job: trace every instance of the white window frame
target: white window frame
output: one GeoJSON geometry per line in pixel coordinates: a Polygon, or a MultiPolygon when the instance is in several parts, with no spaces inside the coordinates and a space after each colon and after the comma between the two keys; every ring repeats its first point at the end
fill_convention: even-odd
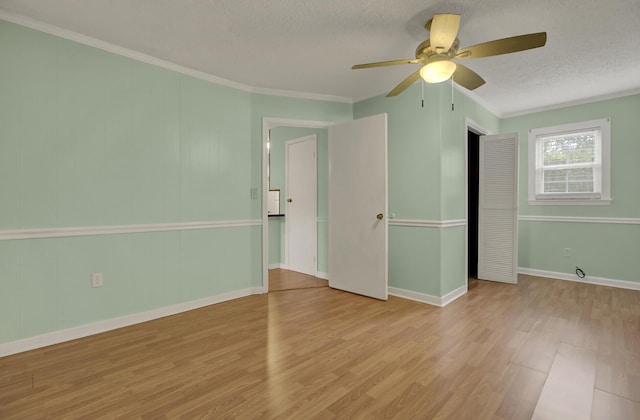
{"type": "Polygon", "coordinates": [[[609,205],[612,201],[610,193],[610,149],[611,145],[610,124],[610,118],[593,120],[533,129],[529,129],[528,140],[528,201],[530,205],[609,205]],[[539,176],[536,150],[538,139],[544,137],[588,130],[599,129],[601,134],[600,154],[601,176],[601,190],[600,194],[570,193],[549,193],[545,194],[537,191],[536,177],[539,176]]]}

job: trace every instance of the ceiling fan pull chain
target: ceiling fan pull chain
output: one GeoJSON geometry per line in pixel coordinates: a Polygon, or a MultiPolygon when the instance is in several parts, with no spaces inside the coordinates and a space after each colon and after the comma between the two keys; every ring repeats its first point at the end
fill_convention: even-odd
{"type": "Polygon", "coordinates": [[[422,97],[422,102],[421,100],[422,108],[424,108],[424,80],[421,78],[422,97]]]}
{"type": "Polygon", "coordinates": [[[450,81],[451,79],[451,110],[453,113],[454,109],[454,87],[453,80],[453,76],[452,74],[450,81]]]}

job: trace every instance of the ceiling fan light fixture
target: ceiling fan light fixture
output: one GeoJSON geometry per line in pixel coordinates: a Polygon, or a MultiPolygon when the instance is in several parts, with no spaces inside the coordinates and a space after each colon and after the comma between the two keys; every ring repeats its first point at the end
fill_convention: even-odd
{"type": "Polygon", "coordinates": [[[453,61],[447,60],[440,60],[429,63],[421,68],[420,72],[420,76],[428,83],[439,83],[449,79],[452,76],[456,69],[456,65],[453,61]]]}

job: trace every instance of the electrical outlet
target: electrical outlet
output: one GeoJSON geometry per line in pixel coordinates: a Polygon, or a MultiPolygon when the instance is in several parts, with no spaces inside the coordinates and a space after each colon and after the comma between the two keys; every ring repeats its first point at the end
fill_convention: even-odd
{"type": "Polygon", "coordinates": [[[96,288],[104,286],[103,285],[103,273],[92,273],[91,278],[91,282],[92,288],[96,288]]]}
{"type": "Polygon", "coordinates": [[[571,248],[564,248],[563,252],[563,256],[566,257],[570,257],[571,255],[571,248]]]}

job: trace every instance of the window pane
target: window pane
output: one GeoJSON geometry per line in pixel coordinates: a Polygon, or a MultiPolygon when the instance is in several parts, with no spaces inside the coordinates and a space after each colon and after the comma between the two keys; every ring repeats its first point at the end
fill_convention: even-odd
{"type": "Polygon", "coordinates": [[[543,165],[545,166],[573,164],[578,163],[594,163],[597,131],[590,131],[588,132],[575,133],[568,135],[562,135],[555,137],[551,137],[543,138],[543,165]]]}
{"type": "Polygon", "coordinates": [[[569,191],[567,192],[578,192],[589,193],[593,192],[593,182],[581,182],[579,183],[570,183],[569,186],[569,191]]]}
{"type": "Polygon", "coordinates": [[[594,192],[593,172],[593,168],[589,167],[587,168],[577,168],[544,170],[543,192],[548,193],[579,192],[594,192]]]}
{"type": "Polygon", "coordinates": [[[589,120],[540,128],[530,129],[528,136],[528,188],[528,195],[530,204],[549,204],[555,202],[559,205],[567,205],[580,204],[589,205],[593,203],[602,204],[610,204],[610,130],[611,124],[608,118],[589,120]]]}

